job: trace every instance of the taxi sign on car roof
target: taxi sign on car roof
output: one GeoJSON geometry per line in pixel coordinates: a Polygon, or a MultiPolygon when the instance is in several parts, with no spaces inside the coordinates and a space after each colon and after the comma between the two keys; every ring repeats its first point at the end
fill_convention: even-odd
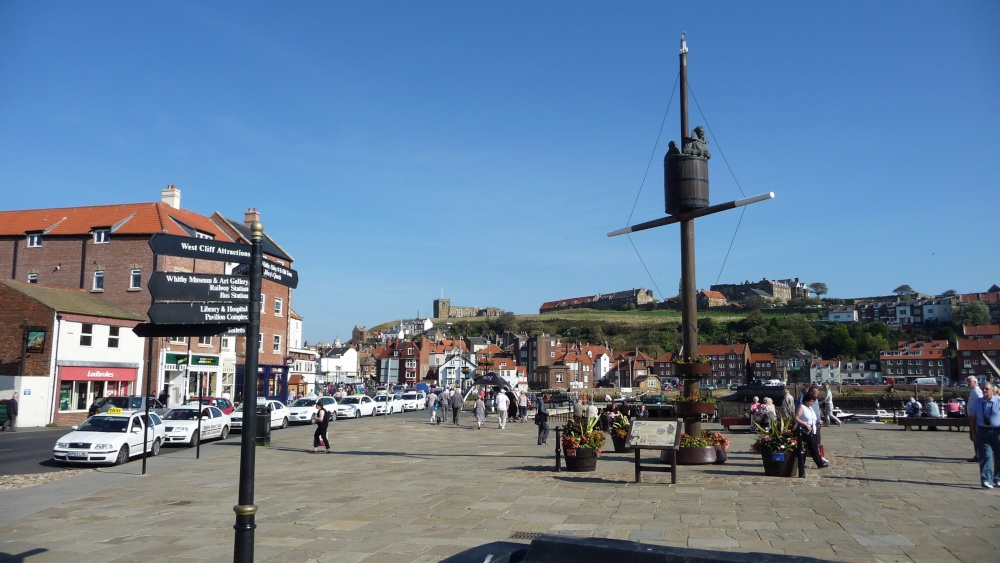
{"type": "Polygon", "coordinates": [[[114,408],[110,408],[107,412],[109,414],[121,414],[124,412],[122,408],[118,407],[112,407],[114,408]]]}

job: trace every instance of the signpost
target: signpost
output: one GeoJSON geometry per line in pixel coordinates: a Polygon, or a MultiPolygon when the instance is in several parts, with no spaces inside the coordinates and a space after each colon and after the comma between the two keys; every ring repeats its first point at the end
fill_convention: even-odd
{"type": "Polygon", "coordinates": [[[149,289],[155,301],[216,301],[249,302],[249,285],[250,281],[248,276],[241,276],[210,274],[154,272],[149,283],[149,289]]]}
{"type": "Polygon", "coordinates": [[[250,303],[200,302],[156,302],[149,308],[148,314],[153,324],[176,324],[180,325],[199,324],[242,324],[250,321],[250,303]]]}

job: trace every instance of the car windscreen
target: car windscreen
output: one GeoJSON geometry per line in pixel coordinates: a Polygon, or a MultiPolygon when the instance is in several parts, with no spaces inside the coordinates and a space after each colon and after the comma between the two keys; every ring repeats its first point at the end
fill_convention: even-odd
{"type": "Polygon", "coordinates": [[[360,399],[356,397],[345,397],[347,398],[342,399],[339,404],[356,404],[360,403],[360,399]]]}
{"type": "Polygon", "coordinates": [[[126,432],[129,420],[128,418],[122,417],[93,416],[78,427],[78,431],[93,432],[126,432]]]}
{"type": "Polygon", "coordinates": [[[413,400],[417,399],[417,395],[416,394],[408,393],[409,394],[405,394],[401,397],[405,400],[413,400]]]}
{"type": "Polygon", "coordinates": [[[131,402],[129,397],[108,397],[102,406],[108,405],[124,409],[130,409],[130,402],[131,402]]]}
{"type": "Polygon", "coordinates": [[[199,411],[192,409],[175,409],[168,412],[163,418],[166,420],[196,420],[198,416],[199,411]]]}
{"type": "Polygon", "coordinates": [[[316,399],[311,399],[301,398],[293,402],[290,406],[295,407],[305,407],[312,406],[316,403],[316,399]]]}

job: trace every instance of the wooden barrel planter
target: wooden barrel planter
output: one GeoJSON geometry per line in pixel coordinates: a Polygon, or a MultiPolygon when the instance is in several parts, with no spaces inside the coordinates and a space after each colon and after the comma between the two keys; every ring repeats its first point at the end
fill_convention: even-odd
{"type": "MultiPolygon", "coordinates": [[[[715,446],[709,446],[700,448],[692,448],[682,447],[677,449],[677,465],[695,465],[714,464],[717,460],[717,454],[715,446]]],[[[664,451],[661,454],[661,461],[669,461],[669,457],[663,456],[668,452],[664,451]]]]}
{"type": "Polygon", "coordinates": [[[716,404],[714,403],[685,401],[675,403],[675,408],[678,415],[710,415],[714,414],[716,404]]]}
{"type": "Polygon", "coordinates": [[[792,450],[783,454],[784,460],[774,459],[775,455],[771,453],[761,453],[764,467],[765,476],[791,477],[793,472],[795,460],[795,454],[792,450]]]}
{"type": "Polygon", "coordinates": [[[596,470],[597,452],[590,448],[578,448],[574,450],[567,450],[565,459],[567,470],[571,472],[587,472],[596,470]],[[571,451],[575,455],[569,455],[571,451]]]}
{"type": "Polygon", "coordinates": [[[619,437],[613,434],[611,436],[614,447],[614,452],[619,453],[623,453],[632,452],[632,448],[628,447],[626,441],[626,437],[619,437]]]}

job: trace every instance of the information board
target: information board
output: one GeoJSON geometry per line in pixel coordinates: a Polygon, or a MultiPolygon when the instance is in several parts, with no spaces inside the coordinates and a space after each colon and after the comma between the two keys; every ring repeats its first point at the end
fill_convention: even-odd
{"type": "Polygon", "coordinates": [[[678,446],[680,434],[680,425],[678,419],[649,419],[637,418],[632,421],[626,441],[627,445],[633,448],[656,449],[662,450],[669,449],[674,449],[678,446]]]}

